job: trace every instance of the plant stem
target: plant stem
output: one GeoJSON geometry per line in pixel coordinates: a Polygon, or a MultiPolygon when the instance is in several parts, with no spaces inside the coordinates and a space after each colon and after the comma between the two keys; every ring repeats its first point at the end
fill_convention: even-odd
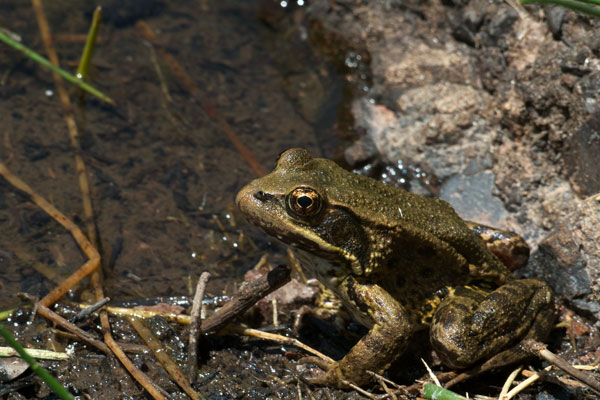
{"type": "Polygon", "coordinates": [[[21,345],[21,344],[16,341],[9,331],[5,328],[3,324],[0,324],[0,334],[10,346],[14,348],[19,354],[29,365],[33,371],[45,381],[48,385],[58,396],[64,400],[74,400],[74,398],[51,374],[34,360],[21,345]]]}
{"type": "Polygon", "coordinates": [[[104,94],[90,85],[84,82],[62,69],[55,66],[42,56],[10,37],[0,30],[0,40],[15,49],[20,51],[30,58],[49,69],[58,74],[66,80],[74,84],[93,95],[111,104],[115,104],[114,100],[104,94]]]}
{"type": "Polygon", "coordinates": [[[94,12],[91,25],[88,34],[81,59],[78,67],[77,74],[77,78],[84,80],[87,78],[88,73],[95,47],[97,35],[101,21],[102,13],[99,5],[94,12]]]}
{"type": "Polygon", "coordinates": [[[426,399],[445,400],[467,400],[465,397],[431,383],[427,383],[424,388],[422,396],[426,399]]]}
{"type": "Polygon", "coordinates": [[[557,5],[562,7],[583,13],[600,19],[600,8],[586,5],[585,3],[591,4],[600,5],[600,0],[534,0],[520,0],[520,4],[528,4],[537,3],[557,5]]]}

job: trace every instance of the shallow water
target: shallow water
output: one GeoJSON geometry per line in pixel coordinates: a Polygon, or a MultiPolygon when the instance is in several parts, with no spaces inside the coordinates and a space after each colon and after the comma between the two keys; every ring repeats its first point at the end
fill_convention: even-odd
{"type": "MultiPolygon", "coordinates": [[[[189,294],[190,279],[206,269],[213,273],[213,290],[219,292],[242,274],[257,258],[247,240],[242,242],[232,203],[237,190],[256,175],[225,135],[227,130],[234,133],[264,169],[269,170],[280,152],[295,145],[307,148],[316,155],[332,156],[339,148],[337,119],[342,112],[343,81],[328,58],[311,47],[304,15],[307,7],[269,2],[201,1],[192,5],[184,1],[171,1],[122,2],[104,1],[104,18],[91,72],[91,83],[117,101],[113,107],[87,95],[82,98],[73,88],[69,87],[77,118],[84,161],[88,170],[106,280],[105,289],[114,299],[189,294]],[[180,64],[191,79],[192,89],[184,84],[158,48],[147,43],[136,24],[143,20],[156,34],[164,50],[180,64]]],[[[62,110],[50,73],[5,45],[0,46],[0,71],[3,79],[0,88],[1,156],[9,168],[81,226],[84,219],[74,161],[62,110]]],[[[66,231],[3,181],[0,196],[0,281],[5,286],[0,293],[0,301],[11,303],[17,290],[40,296],[55,285],[30,265],[35,261],[61,271],[63,277],[85,261],[66,231]]],[[[62,66],[73,71],[79,58],[92,9],[77,2],[62,1],[44,4],[62,66]]],[[[22,37],[23,43],[43,53],[35,18],[28,2],[3,1],[0,25],[22,37]]]]}

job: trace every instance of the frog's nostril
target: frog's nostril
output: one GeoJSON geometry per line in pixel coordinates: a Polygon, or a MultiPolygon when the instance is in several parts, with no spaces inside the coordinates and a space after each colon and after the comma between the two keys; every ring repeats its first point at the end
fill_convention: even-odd
{"type": "Polygon", "coordinates": [[[273,196],[273,195],[266,193],[262,191],[255,192],[253,196],[258,200],[263,202],[268,200],[272,198],[273,196]]]}

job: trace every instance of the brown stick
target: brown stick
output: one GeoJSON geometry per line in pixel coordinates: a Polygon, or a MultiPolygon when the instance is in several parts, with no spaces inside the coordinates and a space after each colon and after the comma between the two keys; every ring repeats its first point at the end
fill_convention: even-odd
{"type": "Polygon", "coordinates": [[[103,352],[107,354],[111,354],[110,350],[105,344],[89,335],[89,334],[68,321],[45,306],[39,302],[38,307],[38,313],[53,322],[60,326],[66,330],[74,334],[83,341],[97,348],[103,352]]]}
{"type": "MultiPolygon", "coordinates": [[[[71,144],[75,151],[76,170],[82,195],[86,226],[91,243],[97,244],[96,229],[94,221],[93,211],[85,165],[80,154],[79,137],[78,129],[76,124],[72,105],[66,89],[63,84],[63,80],[57,73],[53,73],[55,84],[65,115],[65,120],[68,130],[71,144]]],[[[46,52],[50,61],[54,66],[59,67],[59,60],[51,38],[50,28],[47,20],[40,0],[32,0],[32,3],[46,52]]]]}
{"type": "Polygon", "coordinates": [[[196,379],[197,353],[199,330],[202,324],[202,321],[200,317],[205,290],[211,275],[209,272],[203,272],[200,277],[197,284],[196,291],[193,302],[192,310],[190,316],[191,322],[189,335],[188,358],[187,362],[188,364],[187,370],[188,380],[193,384],[196,379]]]}
{"type": "Polygon", "coordinates": [[[35,192],[31,187],[10,172],[3,163],[0,162],[0,174],[10,183],[15,187],[29,195],[32,201],[69,231],[89,260],[43,298],[40,300],[40,304],[49,307],[59,299],[78,282],[97,268],[100,263],[100,257],[98,253],[78,227],[70,220],[42,197],[35,192]]]}
{"type": "Polygon", "coordinates": [[[105,297],[100,300],[86,308],[82,309],[78,314],[77,313],[73,319],[74,321],[78,321],[88,317],[91,314],[95,312],[102,307],[109,303],[111,299],[109,297],[105,297]]]}
{"type": "MultiPolygon", "coordinates": [[[[71,221],[65,218],[73,227],[70,228],[63,224],[73,235],[82,249],[90,259],[79,271],[83,270],[87,273],[94,272],[91,277],[91,283],[94,289],[97,302],[104,297],[101,282],[101,277],[97,268],[100,264],[100,256],[92,243],[98,243],[91,199],[89,192],[89,185],[85,165],[80,154],[79,136],[71,103],[61,77],[54,73],[54,79],[65,114],[65,118],[72,146],[75,150],[76,167],[83,203],[86,225],[91,243],[71,221]],[[80,235],[82,240],[78,240],[77,235],[80,235]]],[[[111,336],[108,316],[105,311],[100,311],[100,318],[105,342],[115,355],[138,382],[156,399],[166,399],[154,386],[147,376],[135,367],[111,336]]],[[[31,0],[49,59],[55,66],[59,66],[58,58],[53,46],[48,23],[40,0],[31,0]]],[[[51,305],[67,291],[75,283],[64,282],[40,301],[46,305],[51,305]]]]}
{"type": "Polygon", "coordinates": [[[556,355],[547,349],[546,345],[531,339],[527,339],[520,344],[521,348],[530,354],[542,358],[551,363],[576,379],[587,385],[598,394],[600,395],[600,382],[592,375],[584,371],[579,370],[570,365],[565,359],[556,355]]]}
{"type": "Polygon", "coordinates": [[[213,315],[203,321],[200,331],[202,333],[206,333],[220,330],[232,319],[247,310],[259,300],[265,296],[279,288],[290,281],[290,269],[285,266],[278,266],[271,271],[265,276],[254,281],[241,290],[240,293],[227,303],[213,315]]]}
{"type": "Polygon", "coordinates": [[[177,365],[168,355],[164,350],[163,346],[160,341],[146,326],[141,319],[134,317],[128,317],[128,320],[156,357],[163,367],[173,379],[184,391],[188,396],[194,400],[199,400],[204,399],[193,388],[177,365]]]}

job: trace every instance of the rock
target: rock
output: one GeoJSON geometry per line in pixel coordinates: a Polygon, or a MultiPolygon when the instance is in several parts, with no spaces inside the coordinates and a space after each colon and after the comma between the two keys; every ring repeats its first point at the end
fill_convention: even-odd
{"type": "Polygon", "coordinates": [[[456,211],[463,219],[475,221],[483,224],[500,228],[507,228],[505,225],[508,214],[502,202],[495,196],[492,193],[495,187],[493,173],[489,171],[482,171],[472,175],[459,174],[453,176],[442,185],[439,196],[442,199],[450,203],[456,211]]]}
{"type": "Polygon", "coordinates": [[[554,289],[560,298],[564,298],[575,308],[588,317],[600,320],[600,305],[598,301],[600,297],[600,243],[598,239],[600,235],[600,193],[581,201],[573,211],[557,221],[555,228],[546,239],[541,242],[538,249],[533,255],[529,267],[535,276],[545,279],[554,289]]]}
{"type": "Polygon", "coordinates": [[[372,55],[373,59],[372,66],[374,79],[388,90],[392,88],[403,89],[416,87],[437,82],[450,82],[464,84],[474,84],[474,86],[480,86],[475,75],[473,66],[470,62],[470,58],[463,54],[463,49],[460,45],[449,49],[432,47],[422,42],[414,41],[406,44],[390,41],[387,48],[377,53],[372,55]]]}
{"type": "Polygon", "coordinates": [[[566,154],[566,166],[569,172],[569,180],[574,190],[579,194],[584,196],[600,192],[600,171],[599,167],[600,163],[600,116],[596,114],[583,123],[581,127],[572,135],[569,138],[570,151],[566,154]]]}
{"type": "Polygon", "coordinates": [[[581,94],[581,97],[583,105],[582,109],[591,116],[600,112],[600,70],[589,74],[581,78],[576,85],[576,91],[581,94]]]}
{"type": "Polygon", "coordinates": [[[395,115],[366,100],[357,101],[353,108],[355,119],[366,132],[384,159],[390,162],[403,159],[409,159],[418,164],[426,166],[428,170],[439,177],[444,178],[463,171],[474,164],[489,164],[489,151],[496,132],[489,129],[477,111],[486,104],[489,98],[486,92],[468,85],[442,82],[417,87],[407,90],[397,98],[396,104],[400,112],[395,115]]]}
{"type": "Polygon", "coordinates": [[[567,11],[563,8],[549,5],[544,7],[547,19],[547,24],[549,29],[552,33],[555,38],[560,37],[562,25],[567,11]]]}
{"type": "Polygon", "coordinates": [[[509,7],[500,7],[498,11],[494,14],[487,29],[487,32],[490,38],[496,43],[502,39],[507,37],[509,33],[511,33],[514,24],[519,19],[519,15],[517,13],[513,8],[509,7]]]}

